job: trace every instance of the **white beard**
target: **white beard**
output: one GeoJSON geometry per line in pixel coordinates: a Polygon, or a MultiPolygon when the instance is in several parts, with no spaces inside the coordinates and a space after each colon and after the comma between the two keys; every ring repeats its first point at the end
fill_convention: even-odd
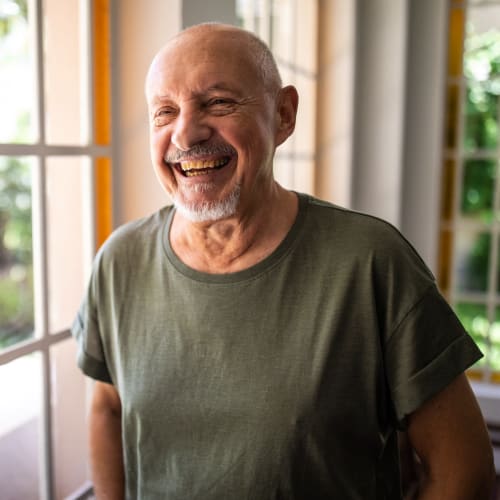
{"type": "MultiPolygon", "coordinates": [[[[173,201],[176,208],[180,214],[192,222],[201,222],[216,221],[233,216],[236,212],[239,202],[241,189],[238,183],[231,193],[224,199],[219,201],[201,202],[187,202],[180,195],[174,196],[173,201]]],[[[205,185],[198,185],[196,190],[200,192],[210,190],[210,184],[205,185]]]]}

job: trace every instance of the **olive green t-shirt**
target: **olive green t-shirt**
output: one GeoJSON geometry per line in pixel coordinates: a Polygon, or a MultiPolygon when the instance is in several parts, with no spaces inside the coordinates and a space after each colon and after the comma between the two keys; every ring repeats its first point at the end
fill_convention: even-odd
{"type": "Polygon", "coordinates": [[[280,246],[268,258],[241,272],[214,275],[198,272],[184,265],[170,248],[168,234],[174,208],[167,207],[147,218],[125,225],[113,234],[97,255],[88,291],[72,330],[79,343],[79,365],[88,376],[114,384],[121,397],[127,499],[232,500],[401,499],[396,431],[405,427],[405,418],[482,355],[437,290],[432,275],[410,245],[392,226],[374,217],[358,214],[301,194],[297,220],[280,246]]]}

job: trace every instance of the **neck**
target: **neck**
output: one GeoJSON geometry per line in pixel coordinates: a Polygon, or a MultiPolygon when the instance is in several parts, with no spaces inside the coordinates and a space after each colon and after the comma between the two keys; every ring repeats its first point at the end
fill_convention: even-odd
{"type": "Polygon", "coordinates": [[[175,213],[170,232],[170,242],[175,253],[185,264],[198,271],[216,274],[236,272],[255,265],[273,252],[283,240],[290,229],[296,217],[298,209],[297,196],[276,184],[270,196],[256,204],[242,208],[232,217],[225,219],[200,223],[191,222],[178,212],[175,213]]]}

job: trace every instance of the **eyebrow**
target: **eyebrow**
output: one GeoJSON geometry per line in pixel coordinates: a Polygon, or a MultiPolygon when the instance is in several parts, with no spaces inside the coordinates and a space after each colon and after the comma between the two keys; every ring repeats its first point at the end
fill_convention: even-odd
{"type": "MultiPolygon", "coordinates": [[[[222,91],[231,93],[237,96],[241,96],[242,95],[239,89],[235,89],[235,88],[223,82],[216,82],[208,87],[195,93],[196,97],[202,96],[209,93],[222,91]]],[[[170,95],[166,94],[154,96],[152,103],[161,103],[166,102],[172,99],[170,95]]]]}

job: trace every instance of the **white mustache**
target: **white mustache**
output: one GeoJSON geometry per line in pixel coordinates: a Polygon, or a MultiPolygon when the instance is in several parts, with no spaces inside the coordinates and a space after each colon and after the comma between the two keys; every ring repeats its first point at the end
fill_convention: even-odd
{"type": "Polygon", "coordinates": [[[212,145],[196,145],[186,151],[178,150],[165,154],[164,161],[168,163],[177,163],[183,161],[190,161],[212,155],[222,155],[235,156],[237,153],[233,147],[227,144],[216,144],[212,145]]]}

